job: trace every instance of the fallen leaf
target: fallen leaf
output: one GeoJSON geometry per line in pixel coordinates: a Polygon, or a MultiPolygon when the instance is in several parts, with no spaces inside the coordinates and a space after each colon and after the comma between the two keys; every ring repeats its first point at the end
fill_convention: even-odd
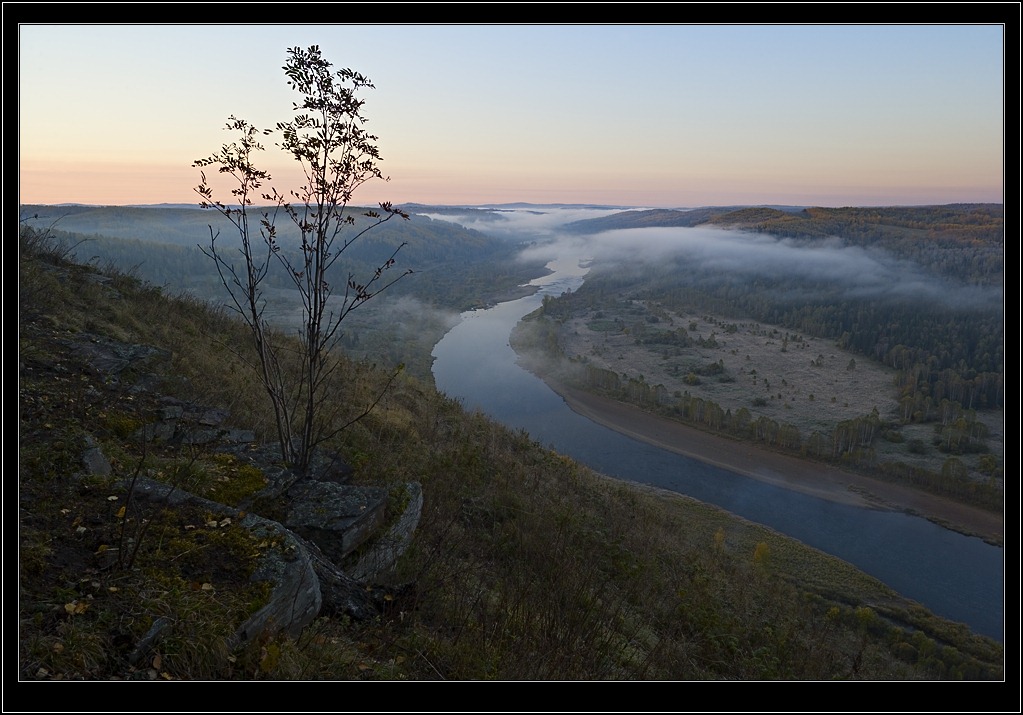
{"type": "Polygon", "coordinates": [[[126,506],[122,506],[116,513],[116,518],[124,518],[126,511],[126,506]]]}
{"type": "Polygon", "coordinates": [[[76,600],[65,604],[64,608],[67,613],[73,615],[81,614],[88,610],[89,605],[84,602],[80,602],[76,600]]]}
{"type": "Polygon", "coordinates": [[[116,495],[112,495],[107,497],[107,501],[112,501],[110,502],[116,501],[120,498],[116,495]]]}
{"type": "Polygon", "coordinates": [[[152,667],[157,670],[159,670],[162,664],[162,658],[160,654],[156,654],[153,659],[152,663],[152,667]]]}

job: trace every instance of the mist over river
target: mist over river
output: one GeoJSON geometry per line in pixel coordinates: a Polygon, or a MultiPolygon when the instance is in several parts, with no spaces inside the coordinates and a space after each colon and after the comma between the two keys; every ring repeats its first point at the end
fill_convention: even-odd
{"type": "Polygon", "coordinates": [[[508,337],[520,318],[539,307],[544,295],[557,295],[580,286],[587,270],[578,266],[585,252],[573,252],[549,263],[553,273],[531,282],[539,288],[535,294],[483,310],[464,313],[461,321],[435,346],[433,372],[437,388],[470,410],[478,409],[511,428],[526,430],[534,440],[610,476],[675,491],[718,506],[744,518],[762,524],[843,559],[941,616],[968,624],[975,631],[1003,642],[1004,582],[1003,549],[940,527],[917,516],[839,504],[768,484],[627,437],[577,414],[541,380],[518,365],[508,337]]]}

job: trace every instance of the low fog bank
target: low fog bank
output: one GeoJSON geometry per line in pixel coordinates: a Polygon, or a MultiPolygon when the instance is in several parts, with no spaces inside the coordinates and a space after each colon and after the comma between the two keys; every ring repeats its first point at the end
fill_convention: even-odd
{"type": "Polygon", "coordinates": [[[674,268],[686,272],[688,280],[720,281],[724,275],[738,280],[758,278],[796,280],[807,284],[789,295],[793,300],[879,299],[925,301],[961,310],[1003,310],[1003,290],[999,287],[958,284],[932,273],[916,262],[895,256],[883,249],[849,245],[840,237],[812,240],[785,238],[718,227],[657,227],[609,230],[594,234],[570,233],[562,230],[564,224],[622,213],[621,209],[574,207],[535,207],[510,209],[475,209],[462,213],[424,214],[436,219],[453,222],[497,237],[529,244],[518,254],[521,260],[548,262],[569,257],[591,261],[595,267],[611,267],[622,275],[674,268]]]}
{"type": "Polygon", "coordinates": [[[458,312],[439,309],[411,296],[401,295],[384,300],[384,296],[373,299],[379,302],[371,307],[375,310],[371,318],[402,333],[414,333],[420,331],[423,326],[443,326],[445,331],[457,325],[461,318],[458,312]]]}
{"type": "Polygon", "coordinates": [[[811,290],[813,285],[827,284],[828,296],[852,299],[875,298],[934,301],[958,309],[1000,309],[1004,297],[1000,288],[956,284],[927,271],[915,262],[896,257],[884,250],[848,245],[839,237],[810,241],[793,239],[713,227],[619,229],[588,235],[558,234],[556,225],[549,224],[548,240],[526,248],[521,254],[524,258],[545,259],[560,255],[587,255],[598,266],[611,267],[622,275],[673,266],[686,273],[690,280],[719,280],[722,275],[753,279],[758,277],[805,280],[811,290]]]}
{"type": "Polygon", "coordinates": [[[519,240],[528,242],[550,240],[564,234],[559,230],[562,225],[578,220],[598,218],[622,212],[622,209],[571,208],[537,207],[526,209],[477,209],[463,213],[426,213],[420,214],[436,220],[452,222],[467,228],[478,230],[498,238],[519,240]]]}
{"type": "MultiPolygon", "coordinates": [[[[460,321],[460,316],[457,312],[439,309],[411,296],[381,294],[350,312],[343,321],[344,328],[354,330],[371,326],[378,329],[411,334],[422,330],[424,326],[443,326],[448,330],[460,321]]],[[[268,321],[286,331],[300,331],[304,326],[304,315],[300,292],[294,289],[275,288],[264,291],[268,299],[264,314],[268,321]]],[[[344,297],[339,295],[333,295],[328,300],[328,311],[335,316],[344,309],[344,297]]]]}

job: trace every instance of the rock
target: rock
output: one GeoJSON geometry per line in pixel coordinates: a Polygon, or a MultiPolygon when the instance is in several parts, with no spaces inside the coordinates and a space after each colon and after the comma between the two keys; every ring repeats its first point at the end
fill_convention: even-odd
{"type": "Polygon", "coordinates": [[[112,472],[112,468],[110,463],[100,448],[92,437],[88,436],[85,441],[85,449],[82,456],[82,461],[87,473],[90,475],[109,476],[112,472]]]}
{"type": "Polygon", "coordinates": [[[363,583],[351,577],[326,557],[315,543],[300,540],[311,559],[318,579],[320,592],[322,599],[322,611],[324,615],[347,615],[357,620],[367,620],[378,615],[379,611],[371,597],[370,593],[363,583]]]}
{"type": "Polygon", "coordinates": [[[346,572],[354,578],[366,581],[377,578],[394,564],[409,546],[422,514],[423,498],[421,485],[416,482],[410,482],[405,487],[407,502],[403,511],[387,531],[371,540],[370,546],[365,553],[361,554],[355,564],[346,567],[346,572]]]}
{"type": "Polygon", "coordinates": [[[137,369],[156,360],[170,361],[171,352],[150,346],[124,343],[102,336],[89,333],[80,333],[70,342],[70,346],[89,364],[96,370],[113,378],[118,378],[122,372],[129,368],[137,369]]]}
{"type": "Polygon", "coordinates": [[[152,625],[133,650],[128,657],[128,662],[134,666],[138,665],[142,660],[148,656],[154,645],[166,629],[171,623],[170,619],[163,617],[156,618],[152,625]]]}
{"type": "Polygon", "coordinates": [[[333,483],[302,480],[293,485],[286,494],[293,501],[283,524],[305,539],[319,545],[326,557],[336,564],[364,542],[380,528],[384,519],[387,494],[383,488],[351,486],[333,483]]]}
{"type": "Polygon", "coordinates": [[[306,546],[290,532],[278,523],[253,514],[247,514],[240,524],[254,533],[267,539],[279,539],[280,546],[266,552],[252,578],[256,580],[272,580],[275,584],[268,603],[251,616],[238,628],[230,644],[232,648],[247,641],[280,631],[295,639],[319,614],[323,603],[320,582],[313,567],[313,561],[306,546]]]}
{"type": "Polygon", "coordinates": [[[272,541],[278,544],[261,554],[259,564],[252,578],[256,580],[272,580],[274,584],[268,603],[250,617],[238,628],[229,644],[232,648],[251,639],[282,632],[294,637],[317,616],[322,604],[319,581],[313,568],[312,560],[304,543],[282,525],[254,514],[243,514],[238,510],[197,496],[188,492],[141,476],[135,483],[132,497],[156,504],[164,504],[170,507],[191,504],[199,505],[213,514],[234,519],[244,528],[251,530],[262,540],[272,541]]]}
{"type": "MultiPolygon", "coordinates": [[[[207,500],[182,489],[141,476],[120,481],[124,490],[131,490],[131,498],[165,508],[196,506],[219,518],[228,518],[270,546],[260,552],[252,579],[271,581],[273,585],[267,603],[246,619],[229,640],[230,648],[280,632],[295,638],[320,614],[343,614],[358,620],[373,618],[395,603],[395,589],[368,588],[364,579],[377,578],[405,551],[419,522],[423,502],[421,485],[408,483],[402,511],[385,533],[377,535],[385,518],[388,493],[384,488],[349,485],[353,469],[336,453],[318,449],[302,475],[283,466],[279,445],[256,445],[254,432],[227,427],[228,411],[164,398],[135,436],[145,441],[167,445],[210,445],[214,450],[228,452],[263,471],[268,486],[236,508],[207,500]],[[251,511],[256,503],[287,516],[278,522],[251,511]],[[366,550],[354,559],[352,574],[341,566],[344,559],[365,544],[366,550]]],[[[112,383],[126,373],[135,378],[131,390],[153,392],[162,378],[147,371],[156,362],[169,363],[171,353],[142,345],[134,345],[91,334],[79,334],[69,343],[74,350],[112,383]]],[[[82,459],[87,474],[111,475],[111,465],[93,439],[87,438],[82,459]]],[[[174,623],[165,619],[158,620],[132,651],[132,662],[142,662],[155,643],[174,623]]],[[[108,549],[107,559],[117,558],[118,549],[108,549]]],[[[406,585],[401,593],[415,590],[406,585]]]]}

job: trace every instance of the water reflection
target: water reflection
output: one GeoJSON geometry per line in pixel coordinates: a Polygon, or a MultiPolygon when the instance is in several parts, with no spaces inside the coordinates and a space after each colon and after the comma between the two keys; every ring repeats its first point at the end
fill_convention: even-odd
{"type": "Polygon", "coordinates": [[[525,430],[536,440],[610,476],[669,489],[721,507],[740,516],[768,526],[847,561],[944,617],[966,623],[979,633],[1003,640],[1003,551],[976,538],[960,535],[917,517],[839,504],[774,486],[631,439],[576,414],[546,384],[516,364],[516,355],[507,342],[511,331],[520,318],[540,306],[543,295],[557,295],[580,286],[586,271],[579,263],[584,256],[570,256],[549,264],[555,272],[533,282],[540,288],[536,294],[468,314],[435,346],[433,370],[437,388],[470,409],[478,409],[511,428],[525,430]]]}

